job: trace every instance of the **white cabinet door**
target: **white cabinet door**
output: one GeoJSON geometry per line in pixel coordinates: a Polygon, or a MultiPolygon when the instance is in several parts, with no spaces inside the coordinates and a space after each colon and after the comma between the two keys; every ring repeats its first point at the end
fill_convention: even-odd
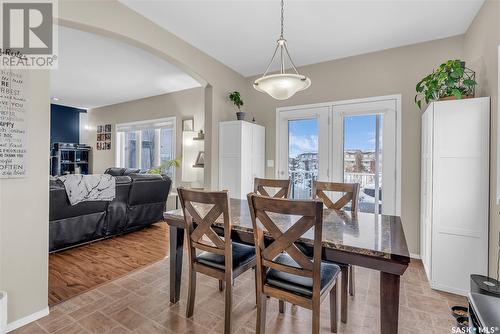
{"type": "Polygon", "coordinates": [[[241,192],[241,124],[234,122],[226,122],[220,123],[219,132],[219,190],[228,190],[231,197],[238,197],[241,192]]]}
{"type": "Polygon", "coordinates": [[[421,249],[420,254],[428,279],[431,280],[431,251],[432,247],[431,243],[432,211],[432,158],[433,136],[433,104],[431,104],[422,117],[422,151],[421,174],[421,249]]]}
{"type": "Polygon", "coordinates": [[[253,191],[253,182],[255,177],[265,177],[264,165],[265,153],[265,128],[259,125],[242,121],[231,121],[220,123],[219,139],[219,190],[228,190],[230,198],[246,199],[247,194],[253,191]]]}
{"type": "Polygon", "coordinates": [[[251,145],[252,153],[252,161],[253,165],[252,178],[258,177],[261,178],[265,177],[265,127],[257,125],[254,125],[252,135],[252,147],[251,145]]]}
{"type": "Polygon", "coordinates": [[[247,194],[253,191],[253,176],[252,178],[253,170],[252,143],[253,143],[253,128],[252,124],[246,122],[242,122],[241,133],[241,141],[240,154],[241,158],[240,173],[240,179],[241,189],[238,195],[233,194],[231,197],[242,199],[245,199],[247,194]]]}
{"type": "Polygon", "coordinates": [[[433,181],[432,257],[432,282],[435,287],[452,292],[465,293],[469,290],[469,274],[486,274],[488,255],[488,242],[487,238],[489,191],[489,98],[474,99],[438,102],[434,103],[434,126],[433,181]]]}

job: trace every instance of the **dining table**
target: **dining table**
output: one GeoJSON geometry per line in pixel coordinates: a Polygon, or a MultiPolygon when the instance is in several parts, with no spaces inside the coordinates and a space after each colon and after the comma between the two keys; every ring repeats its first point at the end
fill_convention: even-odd
{"type": "MultiPolygon", "coordinates": [[[[400,216],[329,209],[325,208],[323,213],[322,256],[323,260],[342,264],[341,279],[342,291],[346,291],[348,274],[347,265],[353,265],[372,269],[380,272],[380,333],[387,334],[394,334],[398,332],[400,279],[409,265],[410,257],[400,216]]],[[[170,256],[169,260],[170,270],[170,303],[178,303],[181,289],[185,221],[182,209],[165,212],[163,216],[165,221],[169,226],[170,256]]],[[[248,204],[246,200],[238,199],[230,199],[231,235],[233,241],[249,244],[254,244],[253,228],[248,204]]],[[[299,239],[301,249],[309,249],[312,253],[313,239],[313,233],[312,228],[299,239]]],[[[293,224],[293,215],[274,219],[283,232],[293,224]]],[[[196,209],[202,217],[210,210],[210,206],[203,204],[194,204],[196,209]]],[[[214,224],[214,230],[218,233],[223,233],[222,215],[214,224]]],[[[347,321],[347,307],[343,307],[341,313],[341,321],[347,321]]],[[[348,295],[342,292],[341,297],[342,304],[347,306],[348,295]]],[[[269,242],[273,241],[271,235],[265,235],[269,242]]]]}

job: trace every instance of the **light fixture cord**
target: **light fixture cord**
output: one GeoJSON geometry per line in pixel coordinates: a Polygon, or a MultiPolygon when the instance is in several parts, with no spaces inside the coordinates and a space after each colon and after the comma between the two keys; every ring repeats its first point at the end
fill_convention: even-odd
{"type": "MultiPolygon", "coordinates": [[[[296,74],[300,75],[291,57],[285,42],[284,39],[284,0],[281,0],[281,23],[280,40],[284,40],[282,44],[278,42],[275,49],[272,57],[262,77],[266,76],[274,60],[279,48],[280,52],[280,73],[285,75],[285,63],[284,59],[285,53],[288,58],[292,67],[296,74]]],[[[306,76],[303,76],[302,80],[306,80],[306,76]]]]}
{"type": "Polygon", "coordinates": [[[281,31],[280,38],[283,39],[284,33],[284,0],[281,0],[281,31]]]}

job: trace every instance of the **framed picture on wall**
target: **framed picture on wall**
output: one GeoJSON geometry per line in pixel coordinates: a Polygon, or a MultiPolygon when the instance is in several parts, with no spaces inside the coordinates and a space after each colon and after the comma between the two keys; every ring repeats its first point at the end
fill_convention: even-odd
{"type": "Polygon", "coordinates": [[[185,119],[182,121],[183,131],[194,131],[194,119],[190,118],[192,119],[185,119]]]}
{"type": "Polygon", "coordinates": [[[97,128],[97,133],[102,133],[103,131],[103,126],[102,125],[98,125],[97,128]]]}
{"type": "Polygon", "coordinates": [[[198,155],[195,162],[195,166],[200,166],[198,167],[204,166],[204,151],[200,151],[198,154],[198,155]]]}
{"type": "Polygon", "coordinates": [[[106,124],[105,126],[105,130],[104,132],[110,133],[112,130],[111,124],[106,124]]]}
{"type": "Polygon", "coordinates": [[[103,140],[110,141],[111,139],[111,133],[106,133],[105,135],[105,139],[103,140]]]}

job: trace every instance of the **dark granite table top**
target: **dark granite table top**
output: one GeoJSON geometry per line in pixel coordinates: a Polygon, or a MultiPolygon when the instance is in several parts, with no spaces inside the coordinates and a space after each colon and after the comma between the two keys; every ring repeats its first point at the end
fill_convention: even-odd
{"type": "MultiPolygon", "coordinates": [[[[380,215],[365,213],[358,213],[354,215],[347,211],[339,210],[325,209],[323,215],[323,247],[384,259],[396,259],[400,262],[409,263],[409,253],[400,217],[396,216],[380,215]]],[[[253,231],[249,208],[246,200],[231,199],[232,230],[251,233],[253,231]]],[[[268,213],[271,218],[276,222],[282,231],[283,231],[298,219],[293,216],[277,216],[276,214],[268,213]]],[[[183,214],[181,209],[163,213],[167,223],[181,226],[183,222],[183,214]]],[[[313,230],[311,229],[303,235],[300,241],[306,244],[313,244],[313,230]]],[[[195,207],[202,217],[207,213],[211,206],[196,204],[195,207]]],[[[223,226],[222,215],[216,223],[223,226]]]]}

